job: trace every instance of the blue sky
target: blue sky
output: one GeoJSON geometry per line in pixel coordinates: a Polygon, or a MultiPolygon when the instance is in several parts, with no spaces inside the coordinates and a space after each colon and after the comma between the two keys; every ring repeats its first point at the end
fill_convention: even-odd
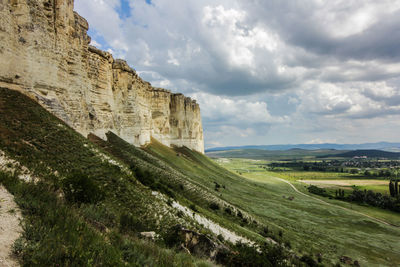
{"type": "Polygon", "coordinates": [[[339,0],[326,2],[318,0],[267,1],[217,0],[189,1],[167,0],[75,0],[75,9],[88,20],[93,45],[113,53],[115,57],[124,58],[146,80],[157,86],[184,93],[196,99],[201,105],[206,147],[233,145],[295,143],[319,143],[323,142],[356,143],[382,141],[398,141],[400,105],[400,1],[345,1],[339,0]]]}

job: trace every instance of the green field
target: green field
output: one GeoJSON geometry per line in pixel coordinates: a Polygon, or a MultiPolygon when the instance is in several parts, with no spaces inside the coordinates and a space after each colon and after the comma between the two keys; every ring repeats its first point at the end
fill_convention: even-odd
{"type": "Polygon", "coordinates": [[[400,260],[400,242],[398,242],[400,235],[400,228],[383,224],[352,211],[344,210],[339,207],[345,207],[386,221],[392,224],[400,226],[400,214],[375,208],[351,204],[335,200],[326,200],[335,206],[326,205],[313,198],[307,197],[295,192],[289,185],[277,179],[278,175],[289,180],[303,193],[307,193],[306,185],[296,182],[298,177],[285,176],[288,174],[266,172],[261,166],[262,161],[239,159],[217,159],[218,164],[234,172],[241,172],[243,180],[236,190],[237,198],[231,200],[245,208],[265,222],[271,222],[282,227],[286,236],[291,240],[292,246],[295,250],[309,251],[313,253],[320,253],[331,259],[332,265],[339,256],[345,255],[358,260],[362,266],[395,266],[400,260]],[[295,199],[289,200],[290,195],[295,199]]]}

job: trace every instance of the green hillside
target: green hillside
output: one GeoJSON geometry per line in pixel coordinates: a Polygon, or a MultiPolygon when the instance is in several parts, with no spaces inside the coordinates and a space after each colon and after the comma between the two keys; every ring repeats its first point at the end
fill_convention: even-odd
{"type": "Polygon", "coordinates": [[[0,149],[9,157],[19,162],[29,170],[37,181],[25,182],[18,179],[18,170],[13,174],[1,172],[0,180],[15,197],[22,210],[24,218],[23,226],[24,232],[15,249],[23,265],[28,266],[51,266],[57,264],[64,266],[101,266],[150,265],[207,265],[211,264],[188,255],[168,249],[163,245],[138,239],[138,231],[155,231],[161,235],[173,225],[180,224],[192,229],[203,230],[198,224],[188,218],[179,218],[173,208],[165,201],[153,196],[150,189],[138,182],[128,167],[114,159],[50,114],[29,98],[17,92],[0,88],[0,149]]]}
{"type": "MultiPolygon", "coordinates": [[[[0,88],[0,149],[10,161],[8,168],[15,171],[0,171],[0,181],[14,196],[22,211],[24,232],[15,244],[14,251],[23,266],[210,266],[217,262],[226,265],[242,265],[246,262],[259,261],[265,266],[284,265],[288,262],[297,260],[288,256],[280,246],[272,246],[271,242],[264,244],[265,239],[253,230],[263,226],[250,222],[250,217],[214,194],[214,184],[210,177],[209,184],[201,182],[176,170],[166,162],[143,150],[134,147],[111,133],[108,134],[108,141],[104,141],[92,135],[86,139],[42,108],[39,104],[18,92],[0,88]],[[195,234],[202,243],[200,249],[195,246],[181,250],[186,238],[181,233],[195,234]],[[257,249],[249,245],[232,244],[233,239],[260,241],[257,249]],[[154,242],[140,237],[140,232],[154,231],[158,237],[154,242]],[[179,232],[181,228],[189,229],[189,232],[179,232]],[[184,250],[190,249],[192,256],[184,250]],[[214,248],[217,254],[210,254],[214,248]],[[22,175],[26,181],[21,180],[22,175]]],[[[175,151],[154,142],[154,146],[180,159],[175,151]]],[[[215,165],[211,165],[220,171],[229,173],[215,165]]],[[[203,160],[207,160],[203,155],[197,154],[203,160]]],[[[199,163],[191,162],[190,168],[199,163]]],[[[200,169],[208,167],[199,165],[200,169]]]]}

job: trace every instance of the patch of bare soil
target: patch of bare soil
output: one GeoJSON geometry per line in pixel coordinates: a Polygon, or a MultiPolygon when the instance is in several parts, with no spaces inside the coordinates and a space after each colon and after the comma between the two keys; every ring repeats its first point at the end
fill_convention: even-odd
{"type": "Polygon", "coordinates": [[[12,253],[12,246],[15,241],[20,235],[22,231],[20,224],[21,214],[19,209],[17,205],[14,201],[14,197],[4,188],[4,186],[0,185],[0,266],[9,267],[19,266],[18,262],[12,253]]]}

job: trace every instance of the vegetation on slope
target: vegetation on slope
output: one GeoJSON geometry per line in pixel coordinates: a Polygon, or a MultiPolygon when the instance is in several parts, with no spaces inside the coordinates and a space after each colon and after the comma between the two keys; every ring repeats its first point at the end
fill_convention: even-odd
{"type": "Polygon", "coordinates": [[[128,168],[105,153],[50,114],[29,98],[17,92],[0,88],[0,148],[7,156],[19,162],[30,170],[33,176],[38,177],[40,181],[23,182],[17,179],[18,172],[12,175],[2,173],[0,180],[15,195],[24,215],[23,235],[14,248],[25,266],[52,266],[57,264],[61,266],[86,266],[101,265],[105,266],[134,265],[188,265],[209,264],[186,254],[181,254],[167,248],[161,243],[157,245],[137,238],[139,231],[155,231],[160,233],[179,223],[195,229],[196,224],[188,218],[178,218],[175,210],[166,203],[152,195],[151,190],[137,181],[128,168]]]}
{"type": "MultiPolygon", "coordinates": [[[[266,243],[265,236],[270,240],[273,236],[278,242],[285,243],[283,237],[279,236],[280,230],[273,226],[267,226],[258,222],[247,213],[221,198],[221,192],[227,189],[225,185],[217,183],[231,178],[232,182],[240,178],[220,167],[201,154],[184,147],[172,149],[165,146],[154,140],[144,151],[131,145],[112,133],[107,133],[107,142],[93,135],[89,136],[89,139],[131,167],[136,173],[147,173],[146,177],[153,177],[143,182],[162,192],[166,191],[175,199],[190,206],[194,213],[200,213],[239,235],[262,244],[258,249],[250,248],[244,245],[230,246],[235,251],[241,251],[248,255],[252,250],[255,254],[251,258],[258,259],[262,258],[265,266],[271,264],[275,266],[283,259],[288,260],[288,257],[280,245],[274,245],[270,241],[266,243]],[[261,257],[258,253],[260,247],[264,249],[261,257]],[[156,184],[165,185],[160,187],[156,184]]],[[[249,262],[247,258],[235,258],[221,259],[220,263],[231,265],[235,262],[242,265],[249,262]]],[[[293,263],[298,261],[292,258],[293,263]]],[[[223,239],[222,234],[218,237],[223,239]]]]}
{"type": "MultiPolygon", "coordinates": [[[[20,168],[13,173],[0,172],[0,180],[14,196],[22,211],[24,218],[23,225],[24,233],[15,245],[15,251],[24,266],[144,266],[187,266],[212,265],[212,263],[172,249],[169,245],[181,245],[169,243],[168,234],[177,224],[212,236],[210,232],[190,216],[185,215],[171,205],[174,199],[192,208],[193,212],[200,213],[232,231],[257,241],[266,241],[261,235],[248,229],[259,226],[237,208],[219,198],[216,189],[222,190],[223,186],[218,186],[212,176],[208,184],[196,182],[196,177],[188,176],[173,168],[168,163],[153,156],[124,142],[115,135],[109,134],[109,142],[103,142],[92,136],[93,143],[81,136],[27,97],[17,92],[0,88],[0,149],[8,157],[18,162],[30,171],[31,181],[23,181],[18,178],[20,168]],[[154,243],[139,238],[140,231],[154,231],[162,237],[154,243]],[[159,197],[151,191],[158,190],[171,198],[159,197]]],[[[264,266],[286,266],[291,260],[298,265],[296,258],[290,259],[282,247],[260,242],[261,246],[255,247],[244,244],[231,244],[219,238],[223,242],[231,248],[222,253],[218,254],[217,261],[223,264],[235,266],[251,265],[257,261],[264,266]]],[[[217,171],[229,176],[228,172],[213,164],[208,172],[217,171]]],[[[165,147],[160,148],[179,158],[174,151],[165,147]]],[[[189,168],[193,168],[203,162],[192,162],[189,168]]],[[[202,168],[207,169],[207,161],[202,168]]],[[[264,231],[268,236],[270,231],[264,231]]]]}

